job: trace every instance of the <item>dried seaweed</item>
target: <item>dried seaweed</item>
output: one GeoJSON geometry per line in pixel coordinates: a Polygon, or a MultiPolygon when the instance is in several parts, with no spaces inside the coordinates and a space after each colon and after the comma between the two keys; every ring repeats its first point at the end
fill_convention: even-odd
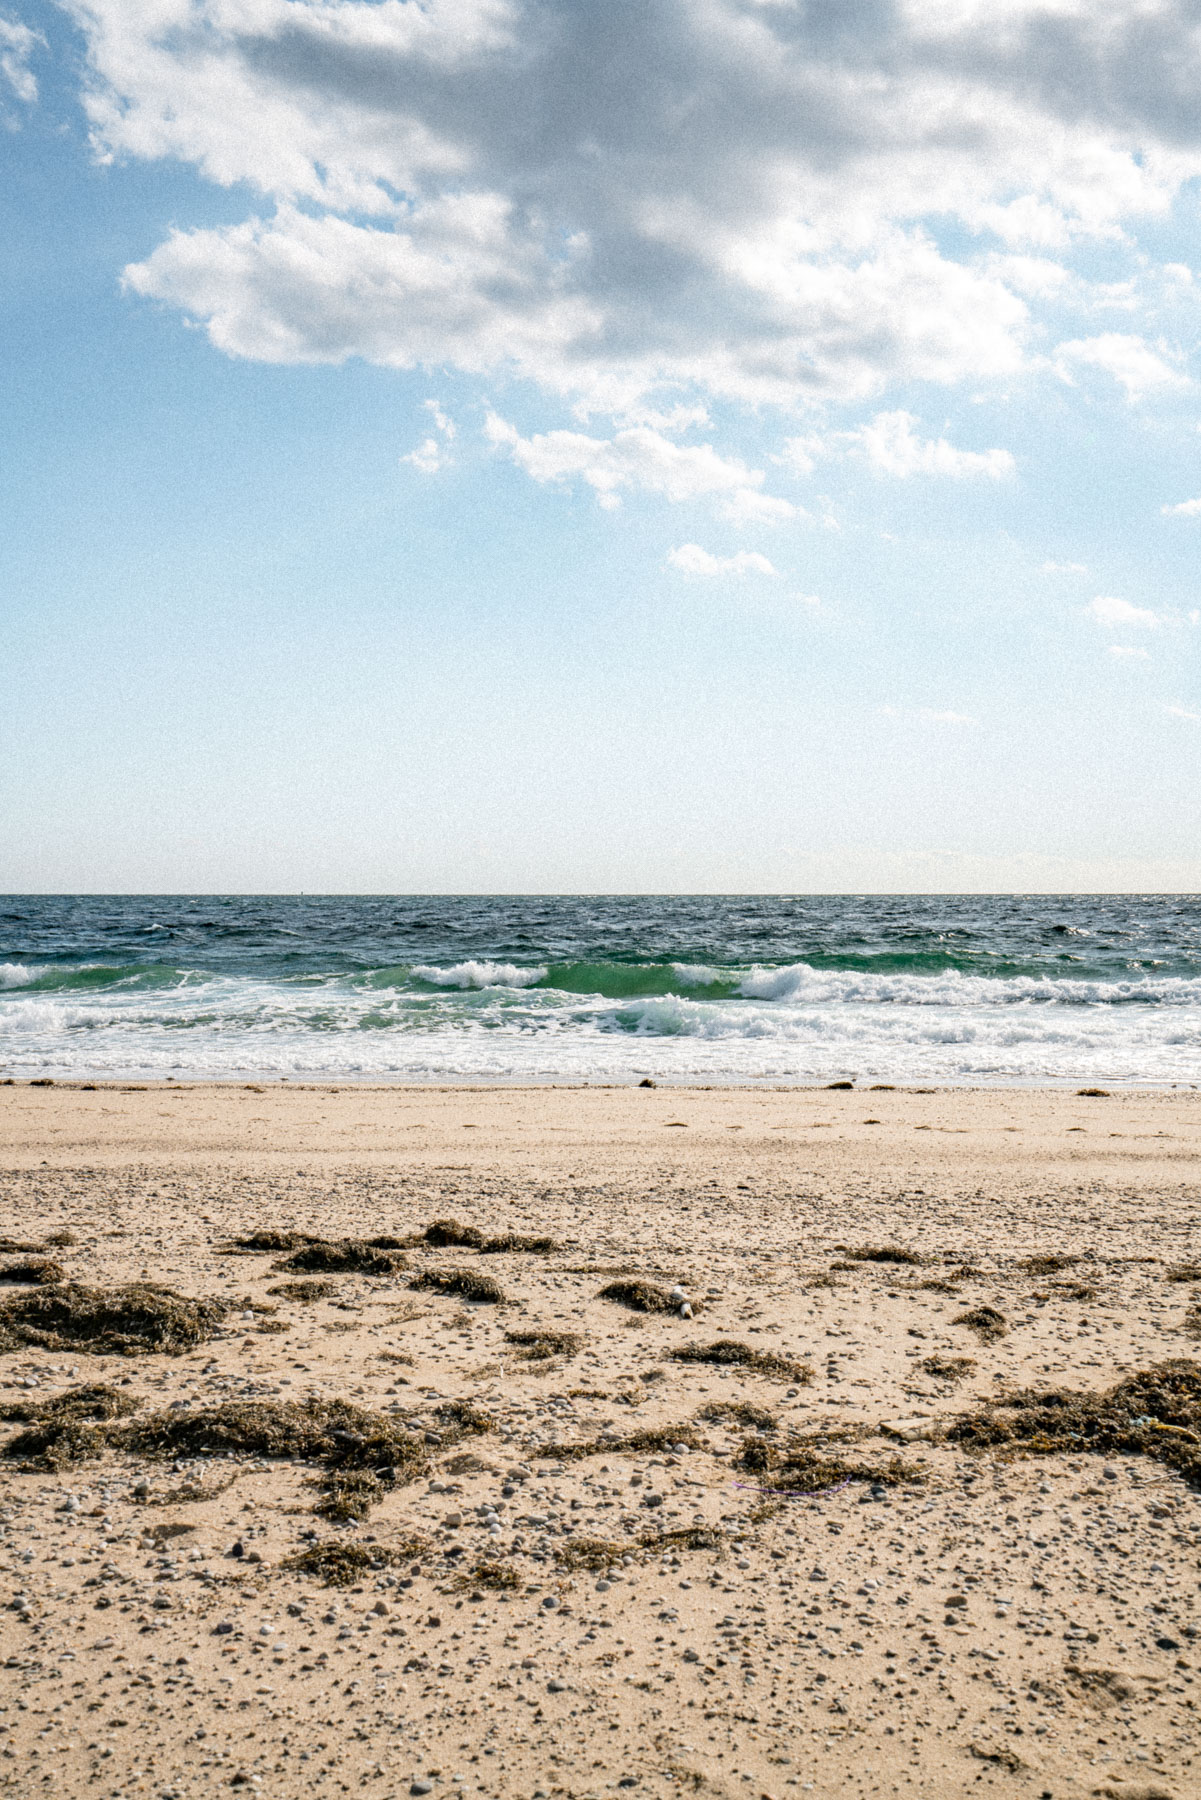
{"type": "Polygon", "coordinates": [[[409,1284],[411,1288],[428,1290],[455,1295],[470,1301],[504,1304],[507,1298],[501,1286],[493,1279],[470,1270],[425,1270],[409,1284]]]}
{"type": "Polygon", "coordinates": [[[1048,1275],[1058,1273],[1074,1265],[1080,1258],[1072,1254],[1049,1253],[1029,1256],[1020,1260],[1017,1266],[1025,1272],[1037,1275],[1048,1275]]]}
{"type": "Polygon", "coordinates": [[[434,1220],[425,1227],[420,1236],[424,1242],[435,1247],[452,1247],[479,1248],[485,1240],[484,1233],[477,1227],[465,1225],[454,1218],[434,1220]]]}
{"type": "Polygon", "coordinates": [[[696,1525],[662,1532],[648,1532],[641,1535],[639,1541],[642,1548],[659,1553],[671,1550],[725,1550],[725,1538],[720,1529],[712,1526],[696,1525]]]}
{"type": "Polygon", "coordinates": [[[1084,1453],[1146,1456],[1177,1471],[1192,1487],[1201,1489],[1201,1365],[1189,1359],[1173,1359],[1152,1366],[1099,1393],[1061,1389],[1025,1390],[984,1404],[952,1423],[947,1440],[968,1446],[1020,1450],[1033,1454],[1084,1453]]]}
{"type": "Polygon", "coordinates": [[[516,1592],[521,1590],[523,1584],[520,1576],[512,1566],[493,1560],[480,1560],[471,1569],[457,1575],[452,1585],[458,1592],[469,1592],[476,1588],[502,1592],[516,1592]]]}
{"type": "Polygon", "coordinates": [[[1201,1282],[1201,1264],[1193,1263],[1182,1263],[1167,1268],[1164,1272],[1164,1279],[1169,1282],[1180,1283],[1201,1282]]]}
{"type": "Polygon", "coordinates": [[[350,1238],[337,1240],[316,1239],[307,1241],[290,1256],[272,1266],[279,1272],[296,1273],[356,1273],[375,1276],[388,1276],[403,1271],[409,1266],[406,1258],[398,1251],[379,1248],[364,1240],[350,1238]]]}
{"type": "Polygon", "coordinates": [[[693,1425],[685,1425],[648,1428],[618,1437],[612,1436],[571,1444],[540,1447],[531,1453],[541,1458],[553,1458],[557,1460],[578,1460],[598,1454],[622,1454],[671,1451],[678,1443],[692,1449],[704,1448],[704,1442],[693,1425]]]}
{"type": "Polygon", "coordinates": [[[618,1563],[630,1552],[630,1545],[595,1538],[576,1537],[554,1550],[555,1560],[563,1568],[572,1571],[586,1571],[601,1572],[618,1563]]]}
{"type": "Polygon", "coordinates": [[[44,1254],[49,1247],[47,1242],[5,1237],[0,1237],[0,1254],[15,1255],[37,1255],[44,1254]]]}
{"type": "Polygon", "coordinates": [[[957,1325],[963,1325],[973,1330],[982,1343],[994,1341],[1007,1334],[1008,1324],[1003,1314],[988,1305],[981,1305],[956,1316],[950,1323],[957,1325]]]}
{"type": "Polygon", "coordinates": [[[735,1402],[713,1401],[701,1408],[698,1416],[710,1422],[718,1422],[724,1420],[734,1420],[741,1424],[766,1431],[773,1431],[779,1426],[776,1416],[766,1409],[744,1401],[735,1402]]]}
{"type": "Polygon", "coordinates": [[[526,1235],[514,1233],[502,1233],[487,1239],[479,1246],[481,1255],[509,1253],[539,1254],[548,1255],[556,1252],[562,1247],[554,1237],[539,1235],[526,1235]]]}
{"type": "Polygon", "coordinates": [[[669,1352],[672,1359],[678,1361],[747,1368],[755,1372],[802,1384],[813,1381],[813,1371],[811,1367],[794,1359],[772,1352],[765,1352],[735,1340],[716,1340],[709,1344],[680,1345],[669,1352]]]}
{"type": "Polygon", "coordinates": [[[293,1230],[261,1229],[235,1239],[219,1248],[221,1254],[282,1252],[294,1250],[307,1243],[321,1240],[313,1234],[293,1230]]]}
{"type": "Polygon", "coordinates": [[[923,1359],[920,1366],[924,1372],[935,1378],[945,1380],[958,1380],[972,1373],[978,1367],[974,1358],[936,1354],[923,1359]]]}
{"type": "Polygon", "coordinates": [[[266,1291],[271,1295],[302,1303],[310,1303],[335,1296],[340,1292],[339,1283],[330,1280],[313,1279],[288,1281],[274,1285],[266,1291]]]}
{"type": "Polygon", "coordinates": [[[70,1282],[0,1302],[0,1351],[24,1342],[45,1349],[90,1354],[179,1354],[210,1337],[228,1311],[228,1302],[215,1298],[189,1298],[157,1284],[136,1283],[104,1290],[70,1282]]]}
{"type": "Polygon", "coordinates": [[[0,1283],[10,1284],[51,1285],[63,1282],[66,1278],[66,1271],[58,1261],[47,1257],[36,1256],[22,1261],[0,1265],[0,1283]]]}
{"type": "Polygon", "coordinates": [[[554,1358],[575,1355],[582,1347],[584,1340],[581,1334],[544,1328],[532,1330],[505,1332],[505,1341],[516,1347],[517,1353],[525,1361],[546,1361],[554,1358]]]}
{"type": "Polygon", "coordinates": [[[348,1587],[361,1580],[369,1571],[403,1563],[421,1555],[426,1547],[425,1540],[414,1538],[406,1542],[391,1546],[365,1545],[337,1540],[330,1540],[312,1545],[283,1559],[279,1566],[283,1570],[315,1577],[328,1587],[348,1587]]]}
{"type": "Polygon", "coordinates": [[[872,1246],[856,1248],[841,1245],[837,1247],[841,1254],[856,1262],[865,1262],[910,1265],[919,1265],[927,1260],[923,1255],[895,1245],[872,1246]]]}
{"type": "Polygon", "coordinates": [[[857,1481],[888,1487],[924,1481],[924,1471],[894,1456],[885,1464],[853,1463],[835,1455],[816,1443],[796,1444],[782,1450],[760,1438],[744,1441],[739,1460],[743,1468],[758,1475],[765,1491],[784,1492],[815,1492],[857,1481]]]}
{"type": "Polygon", "coordinates": [[[598,1297],[612,1300],[637,1312],[673,1314],[678,1313],[681,1303],[678,1298],[673,1298],[669,1291],[641,1278],[614,1281],[602,1289],[598,1297]]]}
{"type": "Polygon", "coordinates": [[[104,1427],[108,1421],[130,1416],[141,1405],[141,1401],[102,1384],[78,1387],[43,1401],[8,1401],[0,1411],[0,1418],[26,1421],[26,1428],[4,1444],[3,1454],[24,1463],[50,1469],[59,1469],[92,1459],[104,1450],[108,1435],[104,1427]]]}

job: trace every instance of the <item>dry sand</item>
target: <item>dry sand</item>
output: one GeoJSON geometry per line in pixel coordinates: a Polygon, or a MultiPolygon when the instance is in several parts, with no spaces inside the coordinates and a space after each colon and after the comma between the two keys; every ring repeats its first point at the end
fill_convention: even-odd
{"type": "Polygon", "coordinates": [[[1096,1389],[1196,1347],[1186,1321],[1195,1291],[1166,1272],[1201,1254],[1196,1203],[1201,1097],[1193,1093],[910,1092],[243,1088],[0,1086],[1,1231],[22,1240],[74,1234],[55,1254],[78,1283],[150,1282],[238,1302],[217,1334],[184,1355],[104,1356],[23,1347],[0,1356],[0,1399],[10,1409],[100,1380],[153,1411],[336,1395],[384,1413],[430,1461],[354,1524],[319,1518],[315,1464],[215,1454],[165,1462],[113,1448],[58,1471],[2,1462],[0,1789],[15,1795],[187,1797],[242,1789],[269,1796],[698,1794],[702,1797],[1201,1795],[1194,1667],[1201,1658],[1200,1496],[1150,1457],[973,1455],[939,1438],[955,1415],[1014,1384],[1096,1389]],[[420,1248],[394,1276],[334,1275],[335,1295],[314,1304],[269,1297],[279,1255],[222,1255],[226,1239],[257,1228],[404,1238],[446,1215],[491,1232],[551,1233],[564,1247],[551,1255],[420,1248]],[[740,1461],[742,1446],[816,1437],[856,1464],[882,1470],[900,1453],[913,1474],[876,1496],[862,1479],[815,1497],[771,1498],[740,1461]],[[363,1546],[381,1564],[341,1589],[281,1567],[314,1537],[363,1546]],[[813,1380],[670,1360],[670,1350],[721,1338],[809,1365],[813,1380]],[[644,1315],[597,1297],[616,1270],[687,1290],[697,1316],[644,1315]],[[408,1284],[424,1268],[488,1273],[509,1303],[473,1305],[408,1284]],[[527,1362],[504,1334],[542,1327],[581,1334],[575,1353],[527,1362]],[[441,1405],[466,1398],[495,1429],[448,1444],[441,1405]],[[1007,1334],[985,1343],[956,1317],[984,1304],[1005,1316],[1007,1334]],[[845,1250],[893,1243],[930,1260],[910,1265],[853,1261],[845,1250]],[[623,1450],[620,1437],[666,1427],[696,1448],[623,1450]],[[608,1572],[575,1568],[582,1537],[618,1546],[608,1572]],[[1058,1273],[1023,1270],[1022,1258],[1059,1252],[1081,1259],[1058,1273]],[[936,1355],[975,1360],[957,1381],[926,1372],[936,1355]],[[473,1573],[481,1563],[509,1571],[507,1590],[473,1573]],[[609,1438],[577,1461],[553,1448],[609,1438]]]}

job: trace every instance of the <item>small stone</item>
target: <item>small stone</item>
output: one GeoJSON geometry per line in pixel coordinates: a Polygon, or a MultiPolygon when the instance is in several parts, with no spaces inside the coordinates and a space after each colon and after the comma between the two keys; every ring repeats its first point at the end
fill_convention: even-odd
{"type": "Polygon", "coordinates": [[[214,1635],[230,1635],[234,1630],[234,1624],[230,1621],[226,1620],[218,1623],[214,1628],[214,1635]]]}
{"type": "Polygon", "coordinates": [[[410,1795],[417,1796],[429,1794],[432,1791],[433,1783],[427,1780],[415,1780],[411,1782],[409,1791],[410,1795]]]}
{"type": "Polygon", "coordinates": [[[549,1596],[544,1597],[541,1603],[542,1608],[548,1610],[554,1610],[558,1608],[559,1602],[555,1596],[549,1596]]]}
{"type": "Polygon", "coordinates": [[[387,1603],[382,1599],[377,1600],[372,1609],[373,1613],[380,1616],[388,1614],[389,1610],[387,1603]]]}
{"type": "Polygon", "coordinates": [[[1157,1637],[1155,1641],[1158,1648],[1165,1650],[1171,1650],[1180,1648],[1177,1640],[1167,1635],[1162,1635],[1157,1637]]]}
{"type": "Polygon", "coordinates": [[[557,1679],[553,1679],[548,1682],[548,1691],[554,1693],[559,1693],[567,1691],[567,1684],[561,1680],[557,1679]]]}

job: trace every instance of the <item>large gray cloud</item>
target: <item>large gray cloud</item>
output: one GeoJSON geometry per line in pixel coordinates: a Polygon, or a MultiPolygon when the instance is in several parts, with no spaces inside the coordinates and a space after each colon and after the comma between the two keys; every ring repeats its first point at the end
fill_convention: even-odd
{"type": "MultiPolygon", "coordinates": [[[[1051,282],[1031,278],[1031,249],[1044,266],[1165,210],[1201,166],[1201,0],[605,0],[145,0],[74,0],[92,58],[88,106],[102,155],[184,158],[217,183],[249,182],[264,198],[240,227],[177,232],[127,276],[132,289],[183,308],[232,354],[283,361],[367,359],[524,375],[588,408],[635,412],[670,387],[794,408],[816,399],[852,401],[914,379],[948,384],[1006,377],[1029,359],[1051,282]]],[[[1108,366],[1076,329],[1073,368],[1108,366]]],[[[1139,343],[1138,316],[1122,332],[1139,343]]]]}

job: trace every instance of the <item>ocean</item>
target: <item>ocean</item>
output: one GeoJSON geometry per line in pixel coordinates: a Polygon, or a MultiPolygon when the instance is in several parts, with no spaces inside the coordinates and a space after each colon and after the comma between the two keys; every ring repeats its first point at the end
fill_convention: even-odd
{"type": "Polygon", "coordinates": [[[1051,1083],[1194,1085],[1201,1082],[1201,899],[1192,896],[174,897],[0,897],[0,1075],[18,1077],[563,1083],[640,1081],[725,1084],[810,1084],[838,1080],[980,1085],[1051,1083]]]}

